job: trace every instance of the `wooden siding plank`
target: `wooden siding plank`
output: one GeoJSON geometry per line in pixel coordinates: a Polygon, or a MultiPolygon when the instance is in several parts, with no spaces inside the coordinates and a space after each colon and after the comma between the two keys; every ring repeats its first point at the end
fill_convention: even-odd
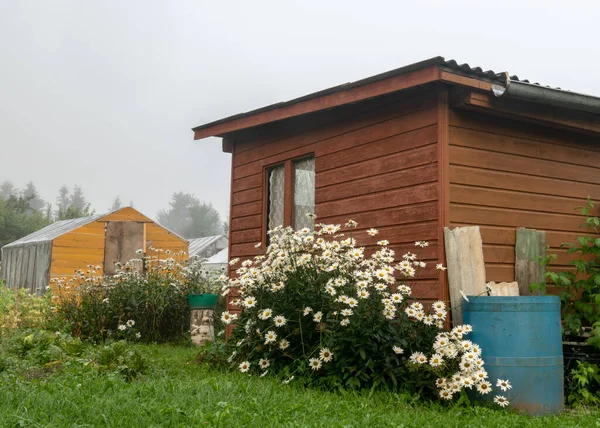
{"type": "Polygon", "coordinates": [[[243,204],[251,202],[260,201],[262,197],[262,189],[259,187],[251,189],[232,193],[232,199],[231,204],[232,206],[237,205],[243,204]]]}
{"type": "Polygon", "coordinates": [[[392,207],[400,207],[406,205],[427,202],[437,200],[437,183],[429,183],[425,184],[360,196],[332,202],[322,203],[319,206],[319,216],[326,217],[338,216],[346,214],[350,216],[359,212],[380,210],[392,207]]]}
{"type": "Polygon", "coordinates": [[[262,170],[261,172],[248,176],[247,176],[242,179],[232,181],[232,187],[231,192],[237,192],[262,186],[263,180],[263,175],[262,170]]]}
{"type": "Polygon", "coordinates": [[[464,223],[495,226],[525,227],[543,230],[570,231],[577,230],[584,220],[582,216],[559,214],[504,209],[457,204],[451,201],[450,219],[452,223],[464,223]]]}
{"type": "Polygon", "coordinates": [[[315,194],[315,200],[317,204],[379,192],[413,186],[419,184],[437,181],[437,162],[423,166],[413,167],[389,173],[341,183],[325,187],[317,188],[315,194]]]}
{"type": "Polygon", "coordinates": [[[498,134],[488,131],[475,130],[456,127],[450,127],[450,138],[451,144],[460,146],[492,151],[532,158],[550,160],[554,161],[558,159],[563,163],[573,164],[592,167],[594,168],[600,165],[600,152],[594,152],[578,147],[571,147],[528,139],[498,134]]]}
{"type": "Polygon", "coordinates": [[[588,196],[595,200],[600,200],[600,185],[563,180],[545,177],[538,177],[524,174],[501,171],[488,170],[479,168],[450,165],[450,182],[458,184],[467,184],[475,186],[527,192],[584,199],[588,196]]]}
{"type": "Polygon", "coordinates": [[[533,193],[526,193],[507,190],[493,189],[453,184],[450,187],[450,197],[453,202],[470,205],[518,209],[533,211],[570,214],[576,214],[574,208],[585,204],[585,198],[579,199],[541,195],[533,193]]]}
{"type": "Polygon", "coordinates": [[[356,163],[358,161],[362,161],[388,155],[394,153],[402,152],[430,144],[435,143],[437,139],[437,126],[434,124],[421,128],[415,129],[378,140],[368,142],[362,145],[324,155],[319,154],[318,161],[316,165],[316,172],[319,173],[328,170],[356,163]]]}
{"type": "Polygon", "coordinates": [[[372,159],[362,162],[332,170],[322,172],[316,175],[315,179],[317,188],[339,183],[377,175],[384,174],[403,169],[412,166],[423,165],[435,162],[437,158],[437,149],[435,144],[431,144],[420,148],[383,157],[372,159]]]}
{"type": "MultiPolygon", "coordinates": [[[[350,217],[362,225],[369,225],[369,227],[381,228],[381,227],[422,222],[434,220],[437,220],[437,202],[428,202],[419,204],[397,208],[396,207],[389,209],[357,213],[350,217]]],[[[338,223],[343,224],[349,219],[349,215],[345,214],[340,216],[324,217],[319,212],[319,204],[316,209],[319,221],[326,223],[338,223]]]]}
{"type": "Polygon", "coordinates": [[[262,226],[262,217],[259,213],[258,215],[254,215],[243,217],[232,217],[230,228],[231,231],[243,230],[248,229],[257,228],[262,226]]]}
{"type": "Polygon", "coordinates": [[[231,236],[232,240],[237,243],[246,243],[250,242],[255,244],[263,241],[262,232],[261,227],[256,229],[251,229],[239,231],[232,231],[231,236]]]}
{"type": "Polygon", "coordinates": [[[534,124],[483,114],[461,110],[451,109],[449,117],[451,126],[465,128],[520,138],[577,148],[598,152],[600,152],[600,148],[597,136],[591,136],[558,129],[554,129],[534,124]]]}
{"type": "Polygon", "coordinates": [[[476,167],[487,169],[520,173],[527,171],[527,175],[557,178],[587,183],[600,184],[600,174],[597,174],[597,168],[588,167],[569,164],[565,164],[558,159],[554,161],[526,158],[515,155],[506,154],[455,146],[450,146],[450,160],[451,164],[476,167]]]}
{"type": "Polygon", "coordinates": [[[234,206],[231,207],[231,212],[234,217],[242,217],[251,215],[256,214],[261,214],[262,210],[261,208],[262,204],[258,201],[234,206]]]}

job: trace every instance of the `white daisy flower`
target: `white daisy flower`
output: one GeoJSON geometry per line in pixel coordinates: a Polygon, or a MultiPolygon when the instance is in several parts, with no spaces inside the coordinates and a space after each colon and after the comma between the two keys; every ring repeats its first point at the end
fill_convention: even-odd
{"type": "Polygon", "coordinates": [[[303,315],[306,316],[311,312],[314,310],[310,307],[306,307],[303,311],[303,315]]]}
{"type": "Polygon", "coordinates": [[[442,365],[444,361],[442,355],[438,354],[433,354],[429,361],[429,363],[432,367],[436,367],[442,365]]]}
{"type": "Polygon", "coordinates": [[[285,317],[281,315],[277,315],[279,316],[275,316],[273,320],[275,324],[276,327],[280,327],[285,325],[287,321],[285,317]]]}
{"type": "Polygon", "coordinates": [[[289,341],[286,339],[282,339],[279,343],[279,348],[282,350],[284,350],[288,348],[289,346],[289,341]]]}
{"type": "Polygon", "coordinates": [[[402,354],[404,351],[401,347],[397,346],[395,346],[392,348],[394,353],[397,354],[402,354]]]}
{"type": "Polygon", "coordinates": [[[322,367],[322,363],[320,359],[318,358],[312,358],[310,359],[309,360],[309,364],[312,369],[312,370],[316,371],[320,369],[322,367]]]}
{"type": "Polygon", "coordinates": [[[376,229],[372,228],[366,231],[367,234],[371,236],[375,236],[380,232],[376,229]]]}
{"type": "Polygon", "coordinates": [[[344,319],[340,321],[340,325],[345,326],[349,325],[350,324],[350,320],[348,318],[344,318],[344,319]]]}
{"type": "Polygon", "coordinates": [[[265,344],[268,344],[276,341],[277,337],[277,334],[273,331],[271,330],[267,332],[264,337],[265,337],[265,344]]]}
{"type": "Polygon", "coordinates": [[[265,320],[269,319],[272,315],[272,310],[270,309],[264,309],[264,310],[260,312],[258,316],[261,320],[265,320]]]}
{"type": "Polygon", "coordinates": [[[438,263],[440,264],[436,264],[436,269],[442,271],[444,271],[448,269],[442,265],[444,264],[438,263]]]}
{"type": "Polygon", "coordinates": [[[499,395],[494,398],[494,402],[498,404],[501,407],[505,407],[509,405],[510,404],[508,400],[503,396],[502,396],[499,395]]]}
{"type": "Polygon", "coordinates": [[[428,362],[428,360],[424,353],[418,352],[413,352],[415,353],[411,354],[410,359],[411,362],[417,364],[424,364],[428,362]]]}
{"type": "Polygon", "coordinates": [[[248,372],[249,369],[251,364],[247,361],[243,361],[245,362],[240,363],[239,368],[240,372],[244,373],[248,372]]]}
{"type": "Polygon", "coordinates": [[[250,296],[248,297],[246,297],[243,301],[243,305],[247,308],[251,308],[255,306],[256,304],[256,300],[254,297],[250,296]]]}
{"type": "Polygon", "coordinates": [[[322,318],[323,315],[321,311],[319,311],[314,314],[313,319],[314,322],[321,322],[322,318]]]}
{"type": "Polygon", "coordinates": [[[326,363],[332,360],[333,356],[333,353],[327,348],[323,348],[322,350],[321,348],[319,355],[321,360],[326,363]]]}
{"type": "Polygon", "coordinates": [[[269,367],[270,363],[268,359],[260,359],[259,362],[259,367],[263,370],[264,370],[269,367]]]}
{"type": "Polygon", "coordinates": [[[503,391],[507,391],[511,389],[512,387],[512,386],[508,380],[497,379],[496,386],[501,388],[500,389],[503,391]]]}
{"type": "Polygon", "coordinates": [[[491,392],[492,390],[492,384],[488,381],[483,380],[485,381],[480,381],[476,386],[477,391],[481,394],[487,394],[491,392]]]}

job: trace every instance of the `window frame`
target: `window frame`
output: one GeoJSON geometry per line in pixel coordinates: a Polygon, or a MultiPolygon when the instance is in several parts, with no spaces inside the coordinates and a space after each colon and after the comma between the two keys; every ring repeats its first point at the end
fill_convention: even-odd
{"type": "Polygon", "coordinates": [[[293,226],[294,183],[295,179],[294,174],[294,163],[308,158],[316,159],[314,152],[308,152],[292,158],[288,158],[263,166],[262,219],[262,235],[264,239],[261,243],[261,248],[264,253],[268,244],[268,238],[267,233],[268,229],[269,189],[269,171],[273,168],[284,165],[284,204],[283,227],[293,226]]]}

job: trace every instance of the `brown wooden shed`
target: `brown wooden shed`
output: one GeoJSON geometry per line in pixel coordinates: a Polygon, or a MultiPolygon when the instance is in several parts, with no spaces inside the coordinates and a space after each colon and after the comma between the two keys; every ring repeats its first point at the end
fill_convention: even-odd
{"type": "Polygon", "coordinates": [[[72,277],[75,270],[87,271],[89,265],[101,267],[98,275],[115,273],[115,262],[125,262],[141,256],[135,253],[140,248],[149,255],[165,258],[164,251],[170,250],[173,256],[181,260],[187,260],[188,241],[161,226],[131,207],[125,207],[109,213],[81,218],[58,221],[40,230],[2,247],[2,278],[10,288],[26,288],[32,293],[43,294],[48,284],[53,288],[52,279],[59,277],[72,277]]]}
{"type": "MultiPolygon", "coordinates": [[[[515,277],[515,228],[528,227],[547,231],[547,244],[559,254],[558,263],[565,266],[568,258],[558,245],[573,239],[582,231],[583,218],[573,208],[582,205],[587,196],[600,200],[600,98],[532,84],[507,73],[494,73],[437,57],[382,74],[193,128],[196,140],[212,136],[223,137],[223,150],[232,154],[229,257],[249,257],[263,251],[267,228],[279,221],[287,225],[302,225],[302,214],[313,209],[321,222],[344,223],[349,217],[359,222],[359,229],[378,228],[398,253],[413,250],[415,240],[429,240],[431,245],[417,252],[431,262],[444,259],[443,226],[481,225],[487,281],[513,281],[515,277]],[[263,242],[263,248],[255,248],[256,242],[263,242]]],[[[447,278],[439,276],[430,262],[412,291],[421,299],[448,299],[447,278]]]]}

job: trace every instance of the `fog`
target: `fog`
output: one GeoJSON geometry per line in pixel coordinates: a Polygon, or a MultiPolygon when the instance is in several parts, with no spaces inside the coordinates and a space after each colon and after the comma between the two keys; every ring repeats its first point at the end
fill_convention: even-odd
{"type": "Polygon", "coordinates": [[[597,77],[597,22],[600,15],[600,3],[591,1],[438,1],[205,1],[179,0],[107,1],[0,0],[0,181],[9,180],[21,188],[32,179],[45,200],[54,203],[61,185],[80,185],[96,212],[107,211],[115,195],[153,218],[160,208],[166,207],[173,191],[185,191],[213,204],[223,216],[229,211],[230,155],[222,152],[219,138],[193,141],[192,127],[230,115],[392,69],[438,55],[549,85],[600,96],[600,81],[597,77]]]}

